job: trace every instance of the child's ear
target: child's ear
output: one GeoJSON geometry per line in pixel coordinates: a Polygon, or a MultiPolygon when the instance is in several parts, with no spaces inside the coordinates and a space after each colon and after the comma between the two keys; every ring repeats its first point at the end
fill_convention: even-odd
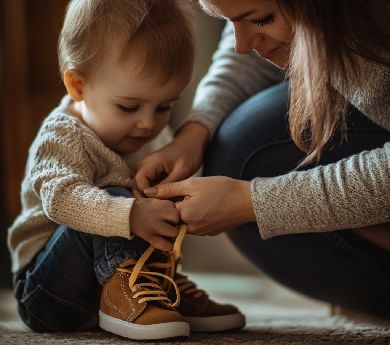
{"type": "Polygon", "coordinates": [[[84,79],[80,72],[76,69],[67,69],[64,74],[64,78],[63,78],[66,89],[72,100],[76,102],[79,101],[83,100],[83,95],[84,79]]]}

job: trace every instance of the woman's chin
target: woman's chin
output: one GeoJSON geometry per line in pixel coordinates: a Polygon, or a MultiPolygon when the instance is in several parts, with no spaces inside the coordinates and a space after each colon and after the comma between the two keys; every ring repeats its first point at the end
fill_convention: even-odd
{"type": "Polygon", "coordinates": [[[259,56],[260,56],[268,61],[275,66],[281,69],[285,69],[288,65],[288,59],[283,58],[281,57],[269,58],[263,57],[260,53],[259,56]]]}
{"type": "Polygon", "coordinates": [[[268,61],[272,64],[281,69],[285,69],[288,65],[289,61],[289,46],[284,46],[274,52],[266,53],[262,53],[255,50],[258,56],[268,61]]]}

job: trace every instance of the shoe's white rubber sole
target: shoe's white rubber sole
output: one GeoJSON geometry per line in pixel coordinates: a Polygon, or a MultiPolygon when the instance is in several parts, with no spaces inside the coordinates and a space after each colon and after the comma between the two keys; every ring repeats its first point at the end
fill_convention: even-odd
{"type": "Polygon", "coordinates": [[[243,328],[245,325],[245,316],[240,313],[236,313],[236,314],[216,316],[206,317],[183,317],[190,325],[191,331],[196,332],[218,332],[239,329],[243,328]]]}
{"type": "Polygon", "coordinates": [[[190,330],[189,324],[186,322],[170,322],[158,324],[145,325],[141,325],[127,322],[123,320],[112,317],[100,311],[99,312],[99,326],[103,329],[109,332],[128,338],[136,340],[153,340],[189,336],[190,330]]]}

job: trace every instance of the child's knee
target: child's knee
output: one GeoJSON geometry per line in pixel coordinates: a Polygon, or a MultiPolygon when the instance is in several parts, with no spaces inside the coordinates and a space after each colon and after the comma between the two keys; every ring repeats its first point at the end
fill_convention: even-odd
{"type": "Polygon", "coordinates": [[[105,189],[110,195],[115,196],[120,196],[124,197],[131,198],[133,197],[131,191],[123,187],[117,186],[106,187],[105,189]]]}

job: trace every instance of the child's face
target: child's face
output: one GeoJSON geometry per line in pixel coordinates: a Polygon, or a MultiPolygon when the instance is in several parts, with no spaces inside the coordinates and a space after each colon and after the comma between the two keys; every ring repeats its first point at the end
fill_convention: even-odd
{"type": "Polygon", "coordinates": [[[103,141],[106,146],[119,153],[123,154],[133,152],[158,135],[167,124],[170,117],[173,102],[178,99],[181,93],[188,83],[190,78],[190,74],[174,76],[162,85],[161,79],[152,74],[146,77],[139,76],[139,58],[135,55],[121,63],[108,61],[100,68],[85,83],[83,89],[83,99],[78,105],[79,111],[85,124],[94,131],[97,136],[103,141]]]}

